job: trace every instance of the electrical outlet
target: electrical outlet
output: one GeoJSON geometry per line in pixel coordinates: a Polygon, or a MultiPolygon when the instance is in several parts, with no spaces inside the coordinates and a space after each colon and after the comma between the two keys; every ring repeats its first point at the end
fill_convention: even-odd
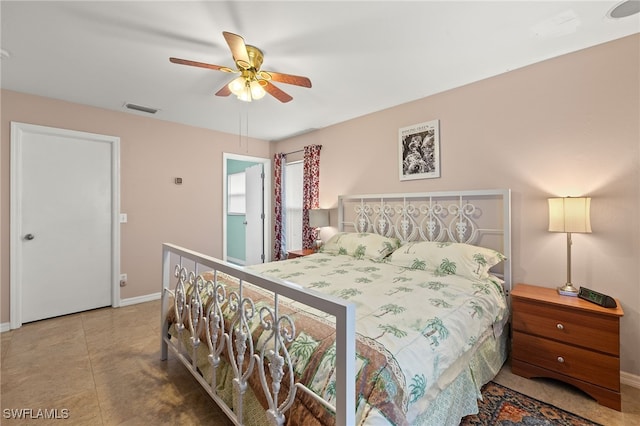
{"type": "Polygon", "coordinates": [[[127,282],[127,274],[121,274],[120,277],[120,286],[122,287],[126,286],[127,282]]]}

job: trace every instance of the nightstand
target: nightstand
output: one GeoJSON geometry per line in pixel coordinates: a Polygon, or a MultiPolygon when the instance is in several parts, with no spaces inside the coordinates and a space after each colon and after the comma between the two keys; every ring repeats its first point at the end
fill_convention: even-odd
{"type": "Polygon", "coordinates": [[[617,299],[617,308],[605,308],[576,297],[559,295],[555,288],[547,288],[523,284],[517,284],[511,293],[512,305],[512,372],[525,378],[540,377],[548,377],[568,383],[582,390],[603,405],[621,411],[619,341],[619,319],[624,313],[617,299]]]}
{"type": "Polygon", "coordinates": [[[300,257],[302,257],[315,253],[316,251],[312,249],[301,249],[303,250],[298,250],[288,251],[288,259],[292,259],[300,257]]]}

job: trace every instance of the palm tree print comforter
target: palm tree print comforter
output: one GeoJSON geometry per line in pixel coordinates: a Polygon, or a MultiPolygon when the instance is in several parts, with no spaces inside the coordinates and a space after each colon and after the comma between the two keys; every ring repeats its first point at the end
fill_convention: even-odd
{"type": "MultiPolygon", "coordinates": [[[[356,305],[357,361],[357,424],[378,424],[401,425],[420,424],[420,418],[438,392],[449,384],[467,366],[465,362],[482,340],[491,336],[493,324],[500,324],[508,316],[505,295],[500,281],[494,277],[470,279],[456,274],[455,264],[448,264],[430,271],[419,262],[410,266],[401,266],[338,254],[317,253],[307,257],[253,266],[254,271],[289,281],[352,301],[356,305]]],[[[332,321],[307,307],[291,304],[285,311],[292,317],[299,331],[288,349],[294,362],[297,379],[325,399],[334,403],[333,385],[335,378],[332,361],[335,352],[332,321]]],[[[332,414],[305,395],[301,395],[288,416],[289,424],[333,424],[332,414]]]]}

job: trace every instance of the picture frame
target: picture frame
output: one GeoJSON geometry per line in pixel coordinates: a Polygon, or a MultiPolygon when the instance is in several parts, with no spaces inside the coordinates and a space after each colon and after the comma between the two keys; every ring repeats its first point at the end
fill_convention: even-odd
{"type": "Polygon", "coordinates": [[[405,127],[399,129],[399,139],[398,143],[399,153],[399,177],[401,181],[420,179],[440,178],[440,150],[439,121],[438,119],[405,127]]]}

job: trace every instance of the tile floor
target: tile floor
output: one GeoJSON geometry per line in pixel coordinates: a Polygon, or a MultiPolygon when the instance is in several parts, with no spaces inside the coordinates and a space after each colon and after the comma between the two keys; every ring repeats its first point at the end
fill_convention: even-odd
{"type": "MultiPolygon", "coordinates": [[[[231,425],[185,368],[173,358],[165,362],[159,361],[160,302],[156,301],[116,309],[106,308],[28,324],[18,329],[1,334],[0,424],[5,425],[184,425],[231,425]],[[68,412],[68,418],[63,420],[24,420],[8,419],[6,409],[31,409],[35,418],[38,409],[57,410],[58,416],[63,418],[68,412]]],[[[623,385],[623,413],[600,406],[587,396],[571,387],[549,380],[528,380],[511,374],[507,364],[496,379],[499,383],[606,425],[625,425],[640,424],[640,389],[623,385]]]]}

